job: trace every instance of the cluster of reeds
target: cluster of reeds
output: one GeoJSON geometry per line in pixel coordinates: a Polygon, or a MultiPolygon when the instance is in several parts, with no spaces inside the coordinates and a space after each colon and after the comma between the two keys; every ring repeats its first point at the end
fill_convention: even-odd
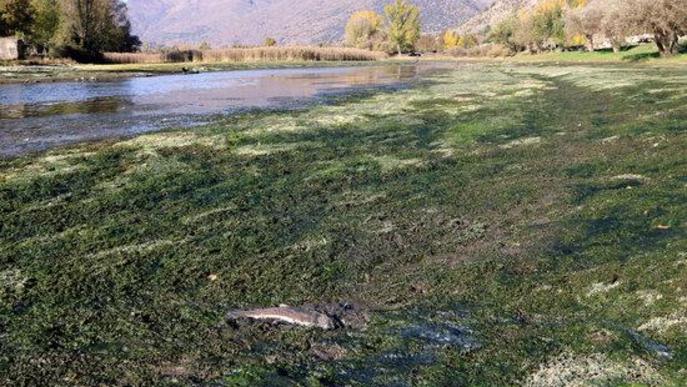
{"type": "Polygon", "coordinates": [[[160,53],[146,53],[142,52],[132,53],[128,53],[110,52],[104,54],[104,58],[106,62],[110,63],[121,64],[132,64],[155,63],[162,63],[162,58],[160,53]]]}
{"type": "Polygon", "coordinates": [[[210,63],[217,62],[260,62],[283,61],[371,61],[384,59],[388,56],[384,53],[352,48],[334,47],[286,46],[284,47],[265,47],[235,48],[204,50],[172,50],[155,53],[105,53],[105,61],[112,63],[130,64],[145,63],[167,63],[200,62],[210,63]]]}

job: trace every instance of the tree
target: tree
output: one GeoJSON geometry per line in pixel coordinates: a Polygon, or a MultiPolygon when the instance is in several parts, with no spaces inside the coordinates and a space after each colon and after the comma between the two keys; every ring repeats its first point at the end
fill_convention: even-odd
{"type": "Polygon", "coordinates": [[[540,52],[543,48],[543,42],[540,36],[535,31],[534,18],[530,12],[523,11],[518,15],[516,23],[513,30],[513,34],[511,38],[512,43],[517,46],[530,51],[532,53],[540,52]]]}
{"type": "Polygon", "coordinates": [[[625,30],[629,33],[650,33],[654,35],[655,42],[662,56],[670,56],[679,53],[679,37],[684,34],[687,34],[687,0],[626,0],[622,12],[622,17],[618,22],[623,24],[625,30]]]}
{"type": "MultiPolygon", "coordinates": [[[[611,43],[614,52],[620,52],[627,39],[627,34],[628,30],[621,21],[625,17],[623,16],[624,8],[624,3],[620,0],[609,0],[603,4],[605,5],[604,15],[601,24],[601,32],[611,43]]],[[[597,1],[597,6],[601,3],[597,1]]]]}
{"type": "Polygon", "coordinates": [[[35,19],[33,28],[32,39],[33,43],[46,47],[50,45],[59,27],[61,21],[60,8],[57,0],[34,0],[33,4],[35,11],[35,19]]]}
{"type": "Polygon", "coordinates": [[[105,51],[133,51],[139,49],[141,42],[137,37],[131,34],[131,25],[128,18],[126,4],[120,0],[62,0],[63,22],[58,32],[62,44],[68,47],[82,51],[88,56],[94,57],[105,51]]]}
{"type": "Polygon", "coordinates": [[[517,52],[522,50],[522,46],[518,44],[514,40],[514,36],[520,23],[516,15],[512,15],[496,25],[490,32],[488,40],[494,43],[500,44],[505,46],[513,53],[517,52]]]}
{"type": "Polygon", "coordinates": [[[444,47],[445,49],[449,49],[454,48],[458,46],[461,39],[460,35],[457,32],[449,30],[444,33],[442,39],[443,39],[444,47]]]}
{"type": "Polygon", "coordinates": [[[598,0],[590,3],[583,7],[575,8],[571,8],[566,11],[565,20],[566,31],[569,38],[573,38],[580,35],[584,37],[586,41],[588,51],[594,52],[594,37],[603,32],[603,23],[606,12],[606,3],[602,4],[598,0]]]}
{"type": "Polygon", "coordinates": [[[11,35],[16,35],[24,38],[31,35],[35,16],[35,10],[31,1],[32,0],[0,0],[0,15],[1,21],[0,30],[0,34],[4,36],[11,35]]]}
{"type": "Polygon", "coordinates": [[[5,20],[5,11],[3,6],[1,2],[0,5],[0,37],[4,37],[10,34],[9,32],[9,28],[6,23],[5,20]]]}
{"type": "Polygon", "coordinates": [[[562,46],[565,42],[565,26],[563,16],[563,12],[565,4],[564,0],[545,0],[536,7],[531,17],[532,34],[535,41],[534,43],[541,48],[545,46],[562,46]]]}
{"type": "Polygon", "coordinates": [[[271,37],[267,37],[264,42],[264,46],[269,47],[273,47],[277,45],[277,40],[271,37]]]}
{"type": "Polygon", "coordinates": [[[94,55],[102,52],[102,48],[106,45],[105,36],[109,5],[107,0],[65,0],[62,5],[62,10],[64,14],[64,22],[61,26],[62,30],[61,38],[61,42],[64,46],[85,51],[87,54],[94,55]]]}
{"type": "Polygon", "coordinates": [[[105,24],[106,44],[102,49],[105,51],[128,52],[134,52],[139,50],[142,44],[141,39],[132,33],[132,26],[129,19],[127,3],[122,0],[106,0],[105,5],[109,13],[104,20],[105,24]]]}
{"type": "Polygon", "coordinates": [[[354,13],[350,18],[345,28],[345,39],[346,45],[353,47],[367,49],[374,49],[374,43],[380,35],[382,31],[381,30],[384,22],[382,16],[373,11],[365,10],[354,13]]]}
{"type": "Polygon", "coordinates": [[[388,36],[390,41],[396,48],[399,55],[406,49],[412,49],[420,36],[420,13],[419,8],[411,4],[405,0],[395,0],[394,3],[385,6],[385,13],[387,18],[388,28],[388,36]]]}
{"type": "Polygon", "coordinates": [[[603,35],[611,44],[614,52],[619,52],[626,41],[626,33],[632,30],[626,19],[627,6],[625,0],[591,0],[586,6],[579,8],[566,10],[566,30],[569,36],[578,34],[584,36],[589,50],[592,51],[594,47],[594,39],[598,36],[603,35]]]}

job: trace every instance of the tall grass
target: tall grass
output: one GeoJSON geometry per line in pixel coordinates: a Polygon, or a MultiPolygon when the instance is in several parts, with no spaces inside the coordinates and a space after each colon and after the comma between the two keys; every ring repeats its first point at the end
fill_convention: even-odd
{"type": "Polygon", "coordinates": [[[160,53],[128,53],[110,52],[103,55],[107,63],[124,64],[131,64],[154,63],[159,63],[163,60],[160,53]]]}
{"type": "Polygon", "coordinates": [[[286,61],[371,61],[384,59],[388,56],[384,53],[352,48],[330,47],[289,46],[285,47],[262,47],[217,49],[201,51],[197,50],[177,50],[158,53],[105,53],[105,60],[111,63],[124,64],[199,62],[207,63],[232,62],[263,62],[286,61]]]}
{"type": "Polygon", "coordinates": [[[488,57],[490,58],[507,57],[512,55],[509,50],[505,46],[498,44],[485,44],[474,47],[466,48],[457,47],[448,49],[444,52],[449,56],[458,57],[488,57]]]}

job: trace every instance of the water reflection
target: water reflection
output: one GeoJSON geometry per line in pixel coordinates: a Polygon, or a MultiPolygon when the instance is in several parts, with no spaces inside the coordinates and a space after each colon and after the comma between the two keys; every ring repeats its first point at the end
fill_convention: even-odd
{"type": "Polygon", "coordinates": [[[402,84],[416,80],[426,73],[435,70],[437,66],[425,65],[388,65],[363,67],[262,70],[205,73],[187,76],[171,75],[121,80],[112,82],[32,84],[0,85],[0,156],[10,157],[63,144],[142,133],[182,125],[193,125],[207,121],[209,116],[256,108],[291,108],[314,102],[328,96],[367,88],[402,84]]]}
{"type": "Polygon", "coordinates": [[[24,104],[3,106],[3,108],[0,112],[0,119],[14,119],[60,115],[77,114],[112,113],[120,110],[133,103],[128,99],[120,97],[99,97],[88,100],[75,102],[60,102],[37,104],[24,104]]]}

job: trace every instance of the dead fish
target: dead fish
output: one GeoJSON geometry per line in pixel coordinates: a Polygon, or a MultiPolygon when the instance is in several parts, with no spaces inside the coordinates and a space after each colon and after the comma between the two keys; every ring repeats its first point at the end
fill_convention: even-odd
{"type": "Polygon", "coordinates": [[[235,320],[243,318],[258,320],[270,320],[308,327],[315,327],[326,330],[330,330],[335,328],[334,320],[325,314],[304,309],[281,306],[279,307],[248,310],[239,310],[229,312],[226,317],[230,320],[235,320]]]}

